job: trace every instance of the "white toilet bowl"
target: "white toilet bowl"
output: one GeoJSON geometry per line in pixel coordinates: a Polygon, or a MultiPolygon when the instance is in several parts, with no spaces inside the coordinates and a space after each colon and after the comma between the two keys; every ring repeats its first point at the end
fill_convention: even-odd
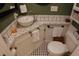
{"type": "Polygon", "coordinates": [[[66,45],[61,42],[57,41],[53,41],[49,43],[47,47],[48,51],[50,56],[61,56],[65,54],[68,50],[66,46],[66,45]]]}

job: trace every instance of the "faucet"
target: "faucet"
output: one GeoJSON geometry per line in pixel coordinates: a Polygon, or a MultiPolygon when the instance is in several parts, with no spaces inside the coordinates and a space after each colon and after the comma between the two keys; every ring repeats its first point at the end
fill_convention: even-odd
{"type": "Polygon", "coordinates": [[[15,12],[14,14],[14,18],[17,19],[18,15],[19,14],[15,12]]]}

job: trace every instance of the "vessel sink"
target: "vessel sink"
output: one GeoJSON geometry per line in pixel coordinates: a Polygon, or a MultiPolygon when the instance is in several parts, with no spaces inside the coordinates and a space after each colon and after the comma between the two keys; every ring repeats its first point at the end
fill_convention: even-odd
{"type": "Polygon", "coordinates": [[[17,22],[22,26],[28,26],[32,24],[34,20],[34,17],[32,16],[22,16],[18,18],[17,22]]]}

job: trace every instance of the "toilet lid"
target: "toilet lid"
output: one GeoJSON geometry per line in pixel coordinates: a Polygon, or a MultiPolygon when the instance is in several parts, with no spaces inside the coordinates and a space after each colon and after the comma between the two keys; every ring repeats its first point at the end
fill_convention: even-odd
{"type": "Polygon", "coordinates": [[[47,47],[50,52],[55,53],[59,53],[57,54],[64,53],[66,51],[66,47],[63,43],[56,41],[52,41],[54,42],[50,42],[48,45],[48,47],[47,47]]]}

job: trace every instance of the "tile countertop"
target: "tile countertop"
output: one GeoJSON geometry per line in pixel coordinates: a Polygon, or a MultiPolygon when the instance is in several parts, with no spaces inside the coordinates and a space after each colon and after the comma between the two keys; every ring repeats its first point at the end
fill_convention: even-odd
{"type": "Polygon", "coordinates": [[[25,27],[21,28],[23,27],[19,28],[17,28],[17,32],[13,34],[12,33],[12,37],[14,35],[15,38],[20,36],[25,33],[31,31],[36,28],[40,26],[41,25],[43,24],[36,22],[35,23],[26,28],[25,27]]]}
{"type": "Polygon", "coordinates": [[[51,22],[47,21],[41,21],[43,22],[39,21],[37,21],[30,26],[26,28],[24,27],[25,28],[20,27],[22,28],[17,28],[17,32],[15,36],[13,37],[18,37],[23,34],[27,32],[31,31],[36,28],[37,28],[42,25],[46,24],[47,25],[51,24],[52,25],[69,25],[71,23],[61,22],[53,22],[49,21],[51,22]]]}

